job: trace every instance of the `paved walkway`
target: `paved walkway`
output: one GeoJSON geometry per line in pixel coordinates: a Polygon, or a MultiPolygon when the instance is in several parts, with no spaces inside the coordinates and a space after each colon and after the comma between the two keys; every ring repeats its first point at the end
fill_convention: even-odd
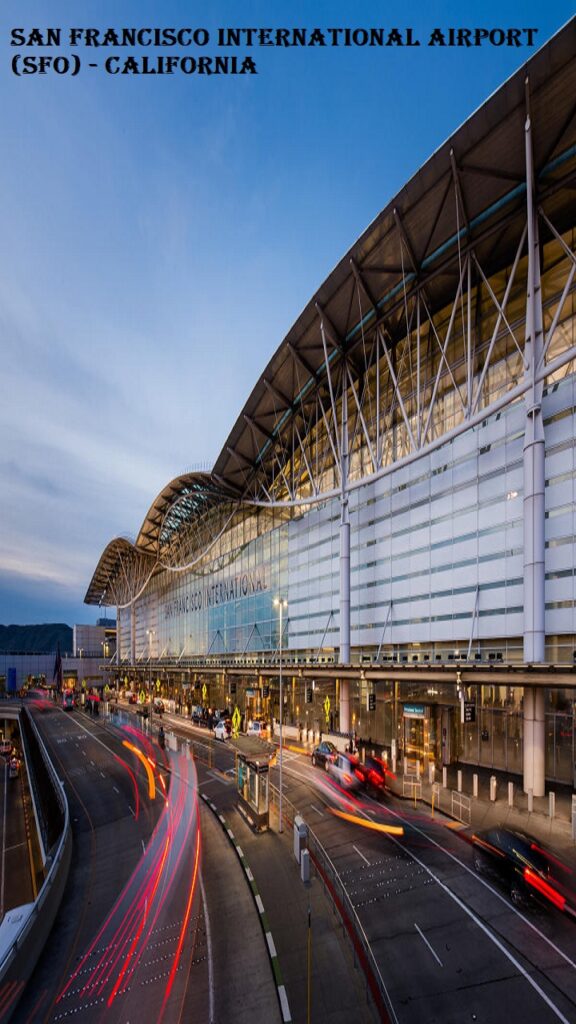
{"type": "MultiPolygon", "coordinates": [[[[442,788],[442,772],[436,772],[437,787],[434,797],[435,806],[448,815],[462,820],[476,830],[502,824],[516,830],[526,832],[576,863],[576,842],[572,834],[572,800],[574,793],[570,787],[558,786],[554,789],[553,817],[550,813],[551,805],[549,796],[534,798],[532,811],[528,811],[528,796],[520,789],[520,778],[469,765],[452,766],[447,768],[447,788],[442,788]],[[458,796],[458,771],[462,772],[462,794],[465,798],[460,808],[458,796]],[[496,777],[496,800],[490,800],[490,777],[496,777]],[[509,804],[508,781],[513,782],[512,805],[509,804]],[[478,796],[474,798],[474,774],[478,779],[478,796]]],[[[409,786],[405,781],[406,777],[398,774],[396,780],[392,781],[391,788],[395,795],[409,797],[409,786]]],[[[422,779],[422,799],[426,804],[432,805],[432,786],[428,779],[422,779]]]]}

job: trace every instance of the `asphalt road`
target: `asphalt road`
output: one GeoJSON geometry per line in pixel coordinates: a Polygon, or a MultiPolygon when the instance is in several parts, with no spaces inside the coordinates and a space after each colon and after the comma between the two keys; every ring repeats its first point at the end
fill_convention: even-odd
{"type": "MultiPolygon", "coordinates": [[[[40,715],[39,725],[67,784],[75,829],[75,852],[69,890],[44,956],[15,1020],[56,1022],[78,1014],[83,1021],[273,1021],[279,1019],[262,940],[245,883],[221,830],[198,808],[196,768],[203,786],[216,773],[230,772],[234,755],[228,746],[214,741],[206,732],[178,722],[176,730],[189,738],[184,742],[170,732],[170,717],[164,718],[171,771],[163,773],[169,794],[168,808],[159,790],[151,801],[147,772],[122,742],[123,738],[146,750],[156,733],[130,713],[115,716],[116,729],[75,712],[68,716],[53,707],[40,715]],[[254,1008],[242,997],[249,979],[258,981],[254,1008]],[[200,821],[204,832],[204,861],[200,859],[200,821]]],[[[533,903],[517,909],[495,882],[474,872],[471,847],[442,820],[388,797],[382,805],[366,798],[357,802],[334,788],[323,771],[313,768],[308,757],[284,752],[284,795],[295,805],[326,850],[343,881],[370,944],[388,993],[391,1020],[404,1024],[461,1021],[508,1022],[512,1010],[526,1024],[576,1021],[576,925],[558,912],[533,903]],[[403,825],[403,836],[389,836],[365,826],[380,823],[403,825]],[[365,824],[353,824],[334,815],[334,808],[351,812],[365,824]]]]}
{"type": "Polygon", "coordinates": [[[322,771],[311,767],[306,759],[289,754],[285,760],[285,795],[296,805],[319,839],[342,878],[366,934],[390,996],[391,1015],[403,1024],[471,1020],[508,1023],[512,1006],[523,1024],[576,1021],[576,924],[556,910],[544,908],[530,900],[521,910],[512,904],[503,888],[474,870],[472,848],[440,818],[435,819],[389,796],[382,805],[368,799],[343,801],[322,771]],[[334,817],[329,807],[344,804],[347,811],[369,823],[403,825],[403,837],[390,836],[334,817]]]}
{"type": "Polygon", "coordinates": [[[64,779],[70,805],[74,839],[73,861],[67,891],[45,950],[12,1020],[34,1024],[80,1019],[88,1024],[104,1021],[114,1024],[177,1022],[253,1021],[253,1000],[245,999],[248,978],[260,979],[251,992],[264,1014],[259,1018],[273,1024],[279,1019],[277,998],[264,941],[248,888],[225,835],[199,801],[195,761],[187,750],[168,744],[164,752],[147,735],[145,723],[132,714],[116,716],[113,724],[79,711],[66,713],[50,704],[36,706],[34,716],[60,776],[64,779]],[[233,935],[242,937],[241,950],[233,942],[233,935]]]}

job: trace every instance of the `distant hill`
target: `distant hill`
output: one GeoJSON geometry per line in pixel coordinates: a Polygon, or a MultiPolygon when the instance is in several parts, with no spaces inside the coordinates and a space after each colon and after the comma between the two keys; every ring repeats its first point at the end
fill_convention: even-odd
{"type": "Polygon", "coordinates": [[[73,629],[67,625],[60,623],[54,624],[28,625],[0,625],[0,653],[46,653],[55,652],[59,642],[61,654],[73,652],[73,629]]]}

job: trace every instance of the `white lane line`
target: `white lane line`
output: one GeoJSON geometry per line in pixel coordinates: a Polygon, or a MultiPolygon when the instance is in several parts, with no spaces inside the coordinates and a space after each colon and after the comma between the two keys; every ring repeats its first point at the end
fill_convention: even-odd
{"type": "Polygon", "coordinates": [[[358,849],[358,847],[353,844],[353,848],[358,854],[365,862],[367,866],[370,866],[370,863],[363,853],[358,849]]]}
{"type": "Polygon", "coordinates": [[[520,963],[482,920],[418,857],[411,850],[392,835],[387,835],[389,839],[415,861],[465,913],[510,962],[547,1005],[558,1019],[564,1024],[570,1024],[570,1022],[520,963]]]}
{"type": "Polygon", "coordinates": [[[473,869],[448,849],[419,827],[389,807],[387,812],[425,838],[428,842],[439,850],[475,878],[477,882],[484,886],[490,893],[504,904],[508,910],[513,912],[544,942],[551,948],[566,962],[576,970],[576,963],[532,922],[513,905],[507,898],[494,888],[473,869]]]}
{"type": "Polygon", "coordinates": [[[5,852],[7,853],[13,850],[18,849],[27,845],[26,841],[23,841],[23,842],[15,844],[11,846],[5,848],[5,852]]]}
{"type": "Polygon", "coordinates": [[[114,791],[115,791],[118,795],[120,791],[119,790],[116,786],[113,786],[114,791]]]}
{"type": "Polygon", "coordinates": [[[271,932],[266,932],[266,938],[271,957],[277,957],[277,953],[271,932]]]}
{"type": "Polygon", "coordinates": [[[91,765],[94,766],[95,766],[95,762],[92,760],[90,760],[91,765]]]}
{"type": "Polygon", "coordinates": [[[441,967],[443,967],[443,964],[430,943],[417,924],[415,922],[414,926],[422,939],[427,946],[434,957],[441,967]]]}
{"type": "Polygon", "coordinates": [[[135,817],[135,813],[132,807],[129,804],[129,809],[133,816],[135,817]]]}
{"type": "Polygon", "coordinates": [[[143,839],[141,839],[141,843],[143,851],[143,855],[144,854],[146,853],[146,849],[145,844],[143,839]]]}
{"type": "Polygon", "coordinates": [[[211,930],[206,897],[202,874],[200,874],[200,885],[204,911],[205,928],[208,969],[209,1011],[208,1024],[215,1024],[214,976],[213,965],[211,930]]]}
{"type": "Polygon", "coordinates": [[[105,778],[105,773],[101,771],[100,770],[101,777],[105,778]]]}
{"type": "Polygon", "coordinates": [[[315,811],[318,815],[323,816],[324,816],[324,812],[317,808],[315,805],[311,804],[310,805],[311,809],[315,811]]]}

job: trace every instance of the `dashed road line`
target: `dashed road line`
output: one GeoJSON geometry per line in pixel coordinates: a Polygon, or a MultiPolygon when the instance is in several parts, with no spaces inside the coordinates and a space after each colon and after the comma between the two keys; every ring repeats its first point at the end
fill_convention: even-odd
{"type": "Polygon", "coordinates": [[[285,987],[275,946],[262,900],[258,891],[257,884],[247,863],[241,847],[237,842],[231,829],[226,825],[226,821],[209,798],[204,794],[200,794],[205,803],[214,811],[233,844],[248,880],[256,906],[258,910],[261,924],[268,949],[282,1015],[283,1024],[291,1024],[292,1019],[285,987]]]}

